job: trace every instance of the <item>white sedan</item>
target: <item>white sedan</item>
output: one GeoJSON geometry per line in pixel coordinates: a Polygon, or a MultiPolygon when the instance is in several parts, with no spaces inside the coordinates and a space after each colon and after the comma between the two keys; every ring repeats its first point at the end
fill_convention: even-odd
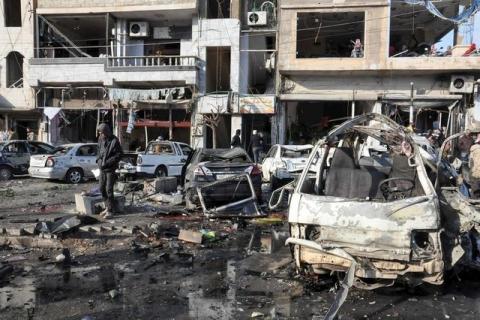
{"type": "Polygon", "coordinates": [[[306,165],[307,160],[313,148],[313,145],[281,145],[277,144],[277,145],[272,146],[262,163],[262,172],[264,181],[270,182],[272,186],[272,189],[276,189],[282,185],[291,181],[302,172],[306,165]]]}
{"type": "Polygon", "coordinates": [[[98,147],[96,143],[79,143],[77,144],[68,144],[60,146],[54,154],[48,155],[39,155],[31,156],[30,161],[29,173],[31,177],[58,180],[64,180],[70,183],[76,184],[81,182],[85,178],[94,178],[92,170],[97,169],[96,159],[98,151],[98,147]]]}

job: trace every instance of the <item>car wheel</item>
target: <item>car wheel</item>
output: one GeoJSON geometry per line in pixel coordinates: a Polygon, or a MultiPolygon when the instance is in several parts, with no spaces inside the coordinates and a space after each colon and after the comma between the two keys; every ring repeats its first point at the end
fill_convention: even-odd
{"type": "Polygon", "coordinates": [[[166,168],[162,166],[163,167],[158,167],[155,172],[155,177],[167,177],[168,175],[167,170],[166,168]]]}
{"type": "Polygon", "coordinates": [[[12,177],[12,173],[10,169],[6,167],[2,167],[1,169],[0,167],[0,181],[4,181],[8,180],[12,177]]]}
{"type": "Polygon", "coordinates": [[[67,182],[72,184],[76,184],[80,183],[83,179],[83,172],[81,169],[75,168],[73,168],[69,170],[68,171],[65,178],[67,182]]]}

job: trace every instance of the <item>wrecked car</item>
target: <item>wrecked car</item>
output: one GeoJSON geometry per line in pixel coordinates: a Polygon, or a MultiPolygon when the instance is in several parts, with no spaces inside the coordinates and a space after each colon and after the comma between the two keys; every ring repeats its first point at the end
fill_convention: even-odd
{"type": "Polygon", "coordinates": [[[193,209],[202,204],[204,208],[220,208],[225,205],[246,201],[250,203],[256,203],[261,197],[262,172],[259,168],[242,148],[226,149],[207,149],[199,148],[193,153],[186,165],[184,179],[184,185],[187,208],[193,209]]]}
{"type": "Polygon", "coordinates": [[[264,181],[269,182],[274,190],[291,181],[301,173],[304,168],[309,155],[314,146],[310,145],[281,145],[277,144],[277,145],[272,146],[262,163],[262,173],[264,181]]]}
{"type": "Polygon", "coordinates": [[[14,140],[6,142],[0,142],[0,181],[9,180],[12,176],[28,174],[29,163],[31,155],[44,154],[50,154],[55,151],[55,147],[42,142],[19,140],[14,140]]]}
{"type": "Polygon", "coordinates": [[[332,131],[316,145],[300,178],[290,196],[289,211],[290,237],[286,243],[290,245],[297,268],[307,273],[316,275],[336,273],[345,274],[342,287],[347,289],[352,286],[369,289],[392,285],[395,281],[403,281],[410,285],[416,285],[424,282],[437,285],[443,284],[445,272],[460,264],[477,265],[479,261],[478,236],[480,217],[475,209],[478,203],[465,198],[459,190],[459,184],[440,160],[436,169],[426,165],[418,146],[404,128],[383,115],[367,114],[346,122],[332,131]]]}

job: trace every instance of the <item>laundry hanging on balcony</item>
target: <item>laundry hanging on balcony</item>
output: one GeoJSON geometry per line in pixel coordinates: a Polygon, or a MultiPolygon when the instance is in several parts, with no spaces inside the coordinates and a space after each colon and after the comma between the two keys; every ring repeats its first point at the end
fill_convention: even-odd
{"type": "Polygon", "coordinates": [[[450,21],[457,24],[463,23],[468,21],[472,15],[474,15],[480,8],[480,0],[472,0],[470,7],[466,8],[459,14],[455,17],[445,17],[439,10],[432,2],[431,0],[402,0],[406,3],[413,5],[420,5],[425,6],[428,11],[432,14],[444,20],[450,21]]]}
{"type": "Polygon", "coordinates": [[[167,99],[168,96],[173,97],[173,99],[183,99],[185,95],[185,90],[184,86],[179,88],[157,89],[151,89],[147,90],[143,89],[133,89],[113,88],[109,89],[109,100],[114,101],[137,101],[160,100],[167,99]]]}

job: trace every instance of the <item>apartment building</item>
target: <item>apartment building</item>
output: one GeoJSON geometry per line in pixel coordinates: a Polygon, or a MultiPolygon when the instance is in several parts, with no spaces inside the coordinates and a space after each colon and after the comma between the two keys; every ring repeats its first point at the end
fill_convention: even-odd
{"type": "Polygon", "coordinates": [[[278,92],[279,104],[277,116],[280,142],[298,142],[315,140],[324,135],[330,128],[355,115],[373,111],[385,113],[405,125],[412,124],[421,130],[449,126],[449,131],[464,125],[464,116],[473,105],[473,95],[480,72],[480,57],[472,44],[475,30],[469,10],[478,6],[478,1],[459,1],[431,2],[435,10],[413,1],[361,0],[283,0],[279,8],[278,59],[278,92]],[[461,23],[452,21],[456,16],[461,23]]]}
{"type": "Polygon", "coordinates": [[[27,81],[25,76],[28,72],[28,61],[33,55],[33,38],[34,2],[30,0],[5,0],[0,2],[0,48],[1,52],[0,71],[0,132],[4,132],[9,128],[14,128],[20,138],[26,139],[26,128],[28,127],[37,132],[39,128],[41,114],[34,109],[34,94],[27,81]]]}
{"type": "MultiPolygon", "coordinates": [[[[265,63],[274,63],[270,56],[274,51],[275,38],[264,34],[276,35],[272,20],[276,11],[274,2],[264,5],[262,1],[222,0],[150,0],[146,1],[134,0],[105,1],[97,0],[38,0],[35,19],[35,51],[29,61],[28,83],[35,91],[35,106],[43,112],[42,126],[48,129],[48,141],[55,143],[95,140],[95,126],[100,122],[110,123],[126,149],[132,150],[144,146],[148,141],[161,137],[190,143],[196,147],[213,145],[212,129],[206,125],[206,118],[214,116],[218,118],[216,125],[217,147],[228,147],[231,134],[237,129],[254,130],[256,126],[267,132],[274,110],[275,94],[266,95],[266,75],[272,71],[265,63]],[[243,34],[252,29],[271,29],[268,33],[260,33],[259,40],[245,41],[243,34]],[[248,24],[248,7],[253,11],[263,11],[248,24]],[[256,59],[257,68],[249,70],[250,59],[256,59]],[[250,51],[253,45],[258,57],[250,51]],[[257,86],[262,90],[252,90],[257,86]]],[[[273,89],[273,79],[268,82],[273,89]]]]}

